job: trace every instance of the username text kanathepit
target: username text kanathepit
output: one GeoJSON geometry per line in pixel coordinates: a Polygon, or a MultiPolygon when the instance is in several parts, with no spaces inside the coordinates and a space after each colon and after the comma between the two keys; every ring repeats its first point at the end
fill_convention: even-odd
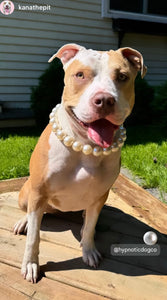
{"type": "Polygon", "coordinates": [[[18,10],[27,11],[48,11],[52,8],[51,7],[50,5],[42,5],[44,6],[40,5],[22,5],[18,4],[18,10]]]}

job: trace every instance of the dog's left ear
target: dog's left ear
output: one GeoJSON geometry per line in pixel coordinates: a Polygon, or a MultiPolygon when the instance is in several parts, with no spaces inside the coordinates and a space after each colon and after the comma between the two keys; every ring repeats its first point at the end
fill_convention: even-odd
{"type": "Polygon", "coordinates": [[[59,58],[63,64],[64,65],[66,63],[77,54],[77,52],[85,48],[81,46],[76,44],[67,44],[65,45],[59,49],[57,53],[56,53],[50,58],[48,62],[52,62],[55,57],[59,58]]]}
{"type": "Polygon", "coordinates": [[[135,50],[131,48],[121,48],[117,51],[121,51],[122,55],[129,60],[130,63],[135,67],[137,71],[141,71],[141,75],[142,79],[146,74],[147,70],[147,68],[144,64],[143,55],[142,57],[141,53],[136,50],[135,50]]]}

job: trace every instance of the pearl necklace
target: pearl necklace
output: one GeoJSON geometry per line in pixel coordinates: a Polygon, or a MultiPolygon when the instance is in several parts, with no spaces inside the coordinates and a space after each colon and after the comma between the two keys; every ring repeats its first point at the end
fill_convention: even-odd
{"type": "Polygon", "coordinates": [[[103,148],[98,146],[92,147],[92,146],[88,144],[84,144],[79,141],[75,140],[74,137],[70,136],[63,130],[62,129],[59,123],[57,115],[57,112],[61,104],[57,104],[53,109],[49,116],[50,118],[50,124],[52,125],[52,129],[55,134],[56,134],[57,138],[63,142],[65,146],[70,147],[75,151],[78,152],[82,151],[85,155],[89,155],[92,154],[97,157],[102,155],[106,155],[106,156],[112,153],[113,152],[117,152],[124,144],[125,139],[126,141],[126,129],[122,126],[124,125],[120,125],[118,130],[117,131],[119,130],[119,136],[118,136],[116,141],[112,143],[112,145],[111,146],[107,148],[103,148]]]}

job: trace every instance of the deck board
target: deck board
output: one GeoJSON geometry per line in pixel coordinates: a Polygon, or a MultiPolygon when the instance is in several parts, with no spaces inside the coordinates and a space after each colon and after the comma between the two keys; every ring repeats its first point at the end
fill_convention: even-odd
{"type": "MultiPolygon", "coordinates": [[[[167,206],[121,175],[116,182],[112,191],[111,191],[107,202],[101,213],[97,227],[96,242],[97,247],[102,253],[104,258],[101,264],[97,270],[86,267],[82,261],[81,254],[81,249],[79,244],[82,219],[81,213],[62,213],[55,215],[46,214],[43,219],[41,227],[40,260],[41,271],[43,275],[36,285],[27,282],[21,278],[20,271],[21,263],[24,251],[26,237],[22,235],[17,236],[13,235],[12,228],[15,222],[25,214],[19,210],[17,204],[18,192],[10,192],[0,194],[0,299],[40,299],[44,300],[53,299],[80,299],[85,297],[87,299],[109,299],[122,300],[167,299],[167,240],[166,235],[167,206]],[[110,250],[111,244],[141,244],[143,235],[147,230],[152,230],[156,232],[158,236],[158,243],[161,248],[161,252],[159,256],[153,257],[116,257],[111,255],[110,250]]],[[[19,179],[19,184],[15,186],[15,190],[20,189],[21,181],[19,179]]],[[[10,190],[8,182],[6,190],[10,190]]],[[[3,182],[3,192],[5,190],[3,182]]]]}

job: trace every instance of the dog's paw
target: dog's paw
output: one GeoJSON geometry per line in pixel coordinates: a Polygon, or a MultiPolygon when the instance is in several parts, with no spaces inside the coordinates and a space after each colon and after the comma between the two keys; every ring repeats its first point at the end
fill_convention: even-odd
{"type": "Polygon", "coordinates": [[[26,216],[21,219],[14,225],[13,230],[14,234],[19,234],[23,233],[26,234],[27,232],[27,228],[28,224],[27,220],[27,216],[26,216]]]}
{"type": "Polygon", "coordinates": [[[102,259],[102,256],[101,255],[96,248],[88,249],[84,249],[84,247],[82,251],[83,253],[83,259],[84,263],[91,267],[97,268],[99,264],[102,259]]]}
{"type": "Polygon", "coordinates": [[[36,263],[32,263],[31,262],[27,263],[28,264],[22,266],[21,273],[24,279],[25,279],[30,282],[34,283],[38,282],[37,281],[39,270],[39,265],[36,263]]]}

